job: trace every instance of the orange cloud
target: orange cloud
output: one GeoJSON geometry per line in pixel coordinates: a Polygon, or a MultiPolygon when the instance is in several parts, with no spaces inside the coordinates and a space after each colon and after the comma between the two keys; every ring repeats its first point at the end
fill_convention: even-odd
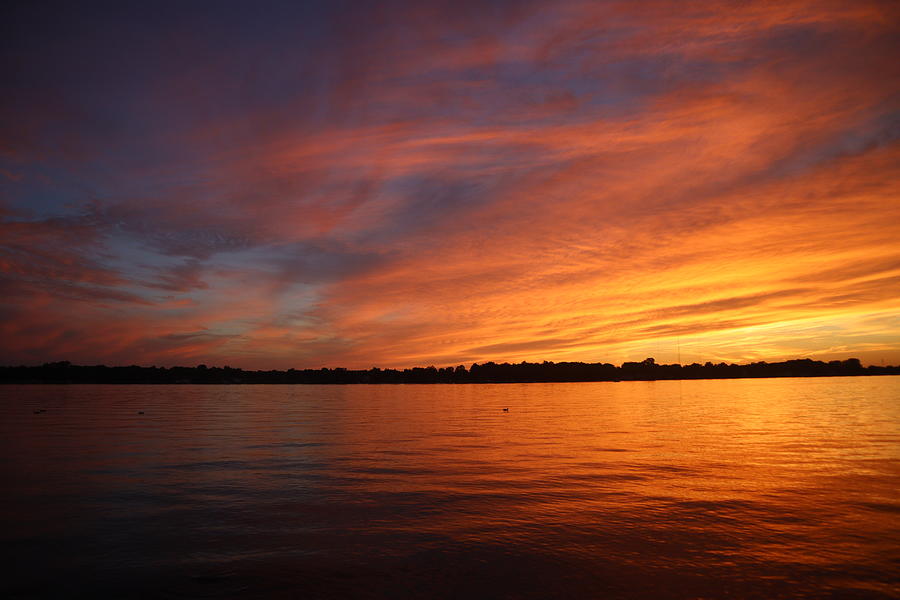
{"type": "MultiPolygon", "coordinates": [[[[152,88],[128,105],[178,117],[130,148],[132,159],[102,153],[99,141],[71,134],[78,170],[42,138],[41,117],[58,104],[66,133],[90,111],[60,92],[23,118],[8,171],[26,175],[5,179],[0,231],[2,361],[203,362],[247,367],[400,366],[496,360],[677,360],[770,360],[806,355],[900,362],[900,328],[895,318],[900,294],[900,167],[896,102],[900,73],[894,49],[898,8],[889,2],[797,2],[780,3],[565,2],[553,7],[522,7],[488,18],[471,6],[417,5],[406,11],[333,16],[334,48],[285,50],[272,71],[260,39],[247,49],[246,87],[232,79],[236,63],[199,52],[151,73],[152,88]],[[83,171],[91,196],[73,208],[29,204],[83,171]],[[35,171],[54,181],[52,188],[36,188],[35,171]]],[[[180,48],[203,47],[203,41],[175,36],[180,48]]]]}

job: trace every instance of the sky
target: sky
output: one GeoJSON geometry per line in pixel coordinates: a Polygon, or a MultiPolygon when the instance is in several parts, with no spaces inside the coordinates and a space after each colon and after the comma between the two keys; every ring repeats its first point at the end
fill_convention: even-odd
{"type": "Polygon", "coordinates": [[[444,366],[488,361],[689,362],[860,358],[864,364],[900,364],[900,4],[890,1],[491,1],[487,0],[327,2],[13,2],[0,27],[4,80],[0,104],[0,364],[35,364],[66,359],[79,364],[210,365],[257,368],[444,366]]]}

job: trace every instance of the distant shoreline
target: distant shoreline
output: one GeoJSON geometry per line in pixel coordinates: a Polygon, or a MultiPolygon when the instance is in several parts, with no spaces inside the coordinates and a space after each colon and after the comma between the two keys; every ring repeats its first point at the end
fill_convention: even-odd
{"type": "Polygon", "coordinates": [[[161,382],[135,381],[128,382],[120,381],[0,381],[0,386],[17,386],[40,385],[65,386],[96,385],[139,385],[164,386],[196,385],[245,386],[286,385],[309,386],[319,385],[332,386],[360,386],[365,385],[382,386],[419,385],[444,385],[442,386],[541,384],[554,383],[618,383],[672,381],[712,381],[757,379],[818,378],[881,377],[900,376],[900,373],[865,373],[853,375],[787,375],[703,378],[605,380],[544,380],[510,381],[448,382],[435,381],[431,382],[278,382],[273,381],[255,382],[161,382]]]}
{"type": "Polygon", "coordinates": [[[201,365],[195,367],[79,366],[64,361],[36,366],[20,366],[0,367],[0,384],[155,384],[166,385],[189,384],[234,385],[261,384],[295,384],[299,385],[332,384],[457,384],[591,382],[739,379],[900,375],[900,366],[864,366],[855,358],[827,362],[799,359],[772,363],[758,362],[747,364],[657,364],[651,357],[641,362],[627,362],[617,366],[607,363],[555,362],[529,363],[476,363],[469,367],[422,368],[356,370],[333,368],[275,371],[257,371],[201,365]]]}

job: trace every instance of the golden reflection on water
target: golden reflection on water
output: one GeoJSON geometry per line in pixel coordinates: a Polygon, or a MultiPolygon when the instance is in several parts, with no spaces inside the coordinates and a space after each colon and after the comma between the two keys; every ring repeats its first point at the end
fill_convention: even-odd
{"type": "MultiPolygon", "coordinates": [[[[540,598],[541,581],[566,578],[571,593],[674,597],[714,596],[728,585],[735,595],[900,594],[893,574],[900,560],[900,407],[900,377],[705,381],[431,386],[33,386],[2,389],[4,418],[5,480],[12,483],[4,503],[23,517],[6,535],[50,544],[56,536],[89,535],[107,552],[118,552],[136,564],[168,564],[180,550],[161,551],[136,542],[110,541],[109,515],[119,515],[116,527],[146,532],[184,549],[180,562],[247,564],[253,555],[287,562],[281,580],[312,560],[392,571],[393,560],[412,565],[405,579],[425,582],[438,576],[428,562],[443,556],[456,576],[478,581],[479,566],[515,559],[533,571],[515,591],[540,598]],[[680,588],[653,588],[659,575],[680,588]],[[47,414],[32,414],[39,404],[47,414]]],[[[103,567],[102,557],[84,558],[103,567]]]]}

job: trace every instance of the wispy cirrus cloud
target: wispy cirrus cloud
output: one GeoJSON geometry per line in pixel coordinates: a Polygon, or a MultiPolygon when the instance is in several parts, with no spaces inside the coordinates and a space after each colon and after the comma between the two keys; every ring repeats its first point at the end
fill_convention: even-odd
{"type": "Polygon", "coordinates": [[[679,348],[700,360],[775,358],[797,355],[900,359],[900,332],[888,317],[900,298],[897,202],[900,71],[895,59],[898,8],[891,2],[796,2],[773,4],[717,2],[387,3],[344,10],[325,2],[275,6],[267,15],[231,3],[212,19],[201,10],[167,5],[153,16],[125,6],[101,12],[60,6],[49,20],[20,6],[17,32],[3,43],[14,63],[9,93],[0,103],[4,127],[0,185],[1,363],[61,359],[151,363],[204,362],[259,367],[443,364],[490,360],[586,360],[675,359],[679,348]]]}

